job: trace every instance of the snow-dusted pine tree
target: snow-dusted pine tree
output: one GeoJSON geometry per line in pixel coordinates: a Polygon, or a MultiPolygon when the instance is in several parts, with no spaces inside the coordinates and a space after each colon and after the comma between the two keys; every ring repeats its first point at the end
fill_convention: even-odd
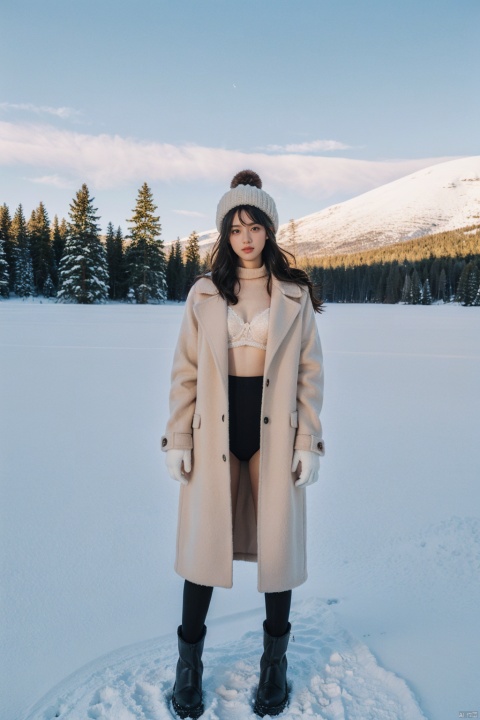
{"type": "Polygon", "coordinates": [[[8,263],[6,259],[5,248],[5,241],[0,233],[0,297],[9,298],[9,272],[8,263]]]}
{"type": "Polygon", "coordinates": [[[23,212],[23,208],[20,203],[13,218],[11,228],[11,234],[14,245],[15,269],[15,280],[14,291],[20,297],[25,297],[32,296],[34,292],[33,273],[33,267],[27,226],[23,212]]]}
{"type": "Polygon", "coordinates": [[[167,298],[166,267],[166,261],[163,243],[160,237],[161,229],[160,218],[154,214],[157,208],[153,201],[153,195],[146,181],[139,190],[132,218],[126,221],[131,224],[130,233],[125,237],[131,240],[125,252],[128,284],[134,291],[137,303],[164,302],[167,298]]]}
{"type": "Polygon", "coordinates": [[[56,291],[50,275],[48,275],[47,278],[44,283],[43,288],[43,294],[45,298],[48,298],[53,297],[56,295],[56,291]]]}
{"type": "Polygon", "coordinates": [[[11,293],[14,289],[15,261],[13,240],[11,234],[11,222],[12,224],[10,213],[8,206],[4,203],[0,208],[0,235],[4,242],[4,249],[9,272],[9,289],[11,293]]]}
{"type": "Polygon", "coordinates": [[[195,278],[200,272],[200,260],[199,241],[198,243],[199,236],[194,230],[190,235],[187,241],[185,251],[185,283],[184,288],[185,298],[193,284],[195,278]]]}
{"type": "Polygon", "coordinates": [[[478,307],[480,306],[480,283],[478,289],[478,290],[476,295],[472,304],[473,306],[478,307]]]}
{"type": "Polygon", "coordinates": [[[465,288],[463,303],[461,303],[465,306],[472,306],[476,298],[480,283],[480,275],[476,265],[472,260],[470,271],[467,278],[465,288]]]}
{"type": "Polygon", "coordinates": [[[432,298],[429,279],[427,277],[423,285],[422,294],[422,298],[421,303],[425,305],[429,305],[432,304],[432,298]]]}
{"type": "Polygon", "coordinates": [[[90,197],[87,185],[83,184],[70,205],[69,215],[70,219],[67,225],[67,238],[59,269],[59,290],[57,296],[57,302],[76,302],[82,304],[90,304],[96,302],[106,302],[108,297],[108,275],[106,253],[99,236],[99,227],[96,222],[99,218],[93,205],[93,198],[90,197]]]}

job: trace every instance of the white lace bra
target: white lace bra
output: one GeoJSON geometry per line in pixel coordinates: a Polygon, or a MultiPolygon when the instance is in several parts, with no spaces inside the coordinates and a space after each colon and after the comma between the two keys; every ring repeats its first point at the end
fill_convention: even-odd
{"type": "Polygon", "coordinates": [[[244,322],[233,309],[231,306],[228,306],[227,320],[228,330],[228,348],[230,348],[247,345],[266,350],[266,346],[268,334],[269,314],[270,307],[256,314],[250,322],[244,322]]]}

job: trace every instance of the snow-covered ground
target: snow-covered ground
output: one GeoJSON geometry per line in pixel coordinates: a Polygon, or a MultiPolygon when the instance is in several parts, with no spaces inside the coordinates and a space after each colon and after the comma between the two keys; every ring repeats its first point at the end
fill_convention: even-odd
{"type": "MultiPolygon", "coordinates": [[[[176,628],[181,619],[182,579],[173,571],[178,485],[168,477],[158,442],[166,423],[170,365],[184,305],[144,306],[80,306],[12,299],[0,302],[1,641],[0,708],[1,720],[32,720],[104,718],[111,720],[160,720],[171,717],[169,703],[176,659],[176,628]]],[[[327,449],[318,483],[308,489],[308,582],[294,590],[291,616],[294,638],[288,650],[291,702],[283,717],[361,720],[453,720],[462,711],[480,711],[478,648],[480,633],[480,509],[478,408],[480,396],[480,311],[458,306],[329,305],[318,321],[324,351],[326,384],[323,420],[327,449]]],[[[204,679],[207,720],[233,720],[254,717],[252,707],[262,641],[263,596],[256,591],[256,564],[236,562],[233,589],[215,588],[207,624],[204,679]]]]}

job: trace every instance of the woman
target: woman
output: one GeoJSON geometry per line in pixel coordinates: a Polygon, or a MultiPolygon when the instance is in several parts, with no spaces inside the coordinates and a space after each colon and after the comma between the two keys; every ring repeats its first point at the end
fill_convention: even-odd
{"type": "Polygon", "coordinates": [[[322,302],[314,296],[312,283],[304,271],[289,266],[286,252],[277,246],[278,215],[273,198],[264,191],[259,176],[248,169],[237,174],[217,206],[217,228],[220,234],[212,253],[210,272],[198,277],[188,294],[171,372],[170,415],[161,443],[170,476],[180,482],[175,571],[184,578],[182,623],[177,629],[179,653],[172,703],[179,717],[198,717],[203,713],[202,690],[202,654],[206,631],[205,622],[214,586],[232,588],[233,559],[257,562],[258,591],[265,593],[264,651],[260,661],[260,677],[254,709],[259,716],[280,714],[288,702],[286,651],[291,628],[289,617],[292,589],[306,581],[306,486],[318,480],[319,456],[325,455],[320,414],[323,398],[323,358],[314,312],[322,312],[322,302]]]}

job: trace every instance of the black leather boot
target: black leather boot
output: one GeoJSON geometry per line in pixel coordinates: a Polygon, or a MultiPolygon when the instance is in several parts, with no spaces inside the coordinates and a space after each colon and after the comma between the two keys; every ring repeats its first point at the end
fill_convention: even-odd
{"type": "Polygon", "coordinates": [[[288,691],[286,678],[287,666],[286,652],[290,636],[291,624],[287,624],[287,631],[280,638],[269,635],[266,629],[266,620],[263,624],[264,634],[264,651],[260,661],[260,677],[255,701],[254,712],[261,717],[267,714],[272,716],[280,714],[288,703],[288,691]]]}
{"type": "Polygon", "coordinates": [[[201,659],[207,629],[204,624],[201,638],[195,643],[188,643],[182,637],[180,624],[177,630],[179,654],[176,670],[176,678],[173,690],[172,703],[176,713],[181,718],[198,718],[203,714],[204,710],[202,694],[202,686],[203,664],[201,659]]]}

